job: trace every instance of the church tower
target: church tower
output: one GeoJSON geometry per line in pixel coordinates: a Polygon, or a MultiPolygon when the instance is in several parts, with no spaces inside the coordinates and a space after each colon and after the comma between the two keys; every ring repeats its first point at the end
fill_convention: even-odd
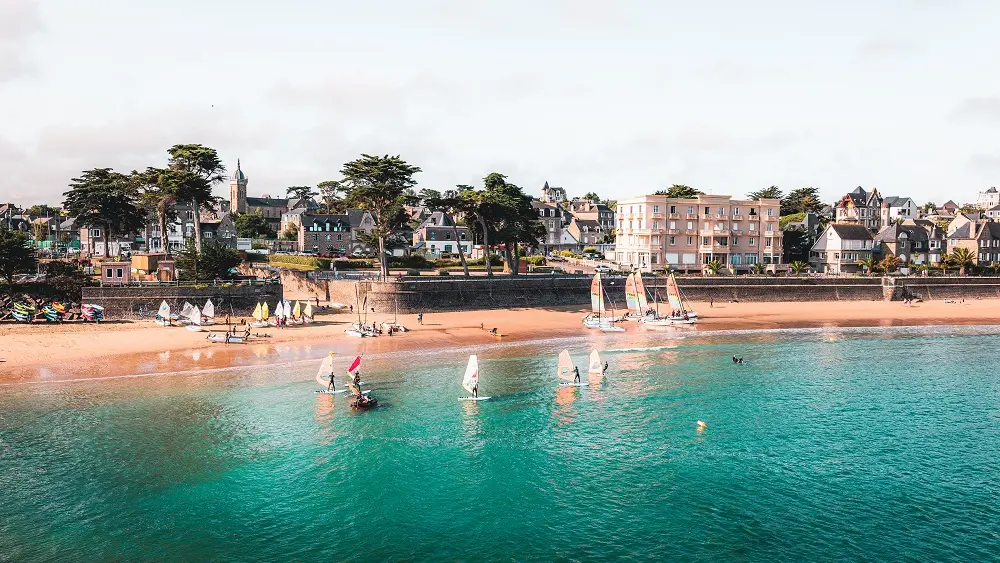
{"type": "Polygon", "coordinates": [[[247,210],[247,187],[248,181],[241,169],[240,162],[238,159],[236,169],[230,182],[230,211],[236,213],[245,213],[247,210]]]}

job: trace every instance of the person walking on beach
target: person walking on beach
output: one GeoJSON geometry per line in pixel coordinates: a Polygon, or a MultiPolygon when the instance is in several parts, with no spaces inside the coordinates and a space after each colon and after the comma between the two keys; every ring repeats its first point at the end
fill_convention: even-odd
{"type": "Polygon", "coordinates": [[[423,323],[423,313],[419,313],[418,312],[417,317],[418,324],[422,325],[423,323]]]}

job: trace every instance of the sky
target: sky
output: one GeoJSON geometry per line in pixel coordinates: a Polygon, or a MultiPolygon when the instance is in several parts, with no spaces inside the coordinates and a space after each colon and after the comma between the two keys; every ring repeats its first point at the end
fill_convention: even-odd
{"type": "Polygon", "coordinates": [[[83,170],[106,166],[122,171],[165,165],[167,148],[176,143],[200,143],[216,148],[231,171],[240,158],[252,196],[284,194],[285,188],[339,178],[342,164],[363,154],[397,154],[420,169],[418,188],[448,189],[457,183],[479,185],[489,172],[500,172],[535,196],[545,180],[575,196],[593,191],[610,200],[642,195],[680,182],[710,193],[739,196],[773,184],[787,190],[814,185],[828,203],[859,185],[922,202],[975,201],[977,191],[1000,183],[1000,37],[989,23],[1000,21],[1000,2],[961,0],[782,0],[689,2],[621,0],[327,0],[173,0],[169,3],[126,0],[0,0],[0,201],[59,203],[71,179],[83,170]]]}

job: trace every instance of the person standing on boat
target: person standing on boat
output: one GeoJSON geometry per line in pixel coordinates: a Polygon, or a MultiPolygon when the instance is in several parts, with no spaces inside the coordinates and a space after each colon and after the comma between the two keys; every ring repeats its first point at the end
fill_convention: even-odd
{"type": "Polygon", "coordinates": [[[574,366],[574,383],[580,383],[580,375],[579,370],[577,366],[574,366]]]}
{"type": "Polygon", "coordinates": [[[474,398],[478,398],[478,380],[474,383],[473,388],[473,396],[474,398]]]}

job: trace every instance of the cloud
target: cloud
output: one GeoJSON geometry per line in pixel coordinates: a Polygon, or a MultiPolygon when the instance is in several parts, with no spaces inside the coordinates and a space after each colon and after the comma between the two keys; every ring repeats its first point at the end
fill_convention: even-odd
{"type": "Polygon", "coordinates": [[[1000,122],[1000,96],[986,96],[982,97],[972,97],[962,101],[955,107],[951,113],[952,118],[960,121],[971,122],[1000,122]]]}
{"type": "Polygon", "coordinates": [[[0,0],[0,82],[12,79],[22,74],[29,69],[23,55],[32,36],[42,29],[41,21],[36,4],[31,0],[0,0]]]}
{"type": "Polygon", "coordinates": [[[1000,171],[1000,154],[983,154],[975,154],[970,157],[968,163],[970,167],[975,170],[987,172],[995,172],[1000,171]]]}

